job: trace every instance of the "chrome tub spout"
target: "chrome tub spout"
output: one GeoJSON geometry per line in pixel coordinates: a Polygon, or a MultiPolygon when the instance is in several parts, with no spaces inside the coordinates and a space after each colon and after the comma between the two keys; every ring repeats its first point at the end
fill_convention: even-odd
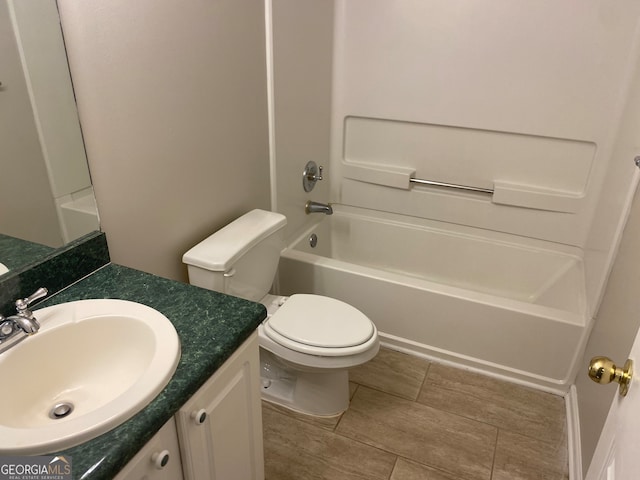
{"type": "Polygon", "coordinates": [[[327,203],[327,204],[311,201],[307,201],[305,208],[305,214],[318,213],[322,213],[328,215],[333,215],[333,210],[331,204],[327,203]]]}

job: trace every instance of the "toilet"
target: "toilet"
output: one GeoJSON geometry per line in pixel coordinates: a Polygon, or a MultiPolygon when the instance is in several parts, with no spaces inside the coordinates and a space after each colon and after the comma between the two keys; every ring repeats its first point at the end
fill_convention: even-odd
{"type": "Polygon", "coordinates": [[[287,221],[285,215],[257,209],[247,213],[199,243],[183,255],[183,262],[187,265],[190,284],[262,303],[267,309],[267,317],[258,328],[261,368],[262,396],[269,401],[306,414],[321,416],[332,416],[344,412],[349,406],[348,369],[366,362],[377,354],[379,347],[378,332],[372,321],[356,308],[336,299],[313,294],[295,294],[288,297],[269,294],[277,269],[281,251],[284,246],[284,229],[287,221]]]}

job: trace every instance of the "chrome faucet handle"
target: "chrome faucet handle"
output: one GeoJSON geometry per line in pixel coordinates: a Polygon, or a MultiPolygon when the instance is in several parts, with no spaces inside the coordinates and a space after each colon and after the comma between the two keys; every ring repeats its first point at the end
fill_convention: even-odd
{"type": "Polygon", "coordinates": [[[29,306],[35,301],[46,296],[48,294],[48,290],[42,286],[31,295],[23,299],[16,300],[15,305],[19,315],[27,312],[29,306]]]}
{"type": "Polygon", "coordinates": [[[323,166],[317,166],[316,162],[311,161],[306,164],[306,165],[303,171],[303,188],[305,192],[310,192],[314,187],[317,181],[323,180],[322,174],[323,166]]]}

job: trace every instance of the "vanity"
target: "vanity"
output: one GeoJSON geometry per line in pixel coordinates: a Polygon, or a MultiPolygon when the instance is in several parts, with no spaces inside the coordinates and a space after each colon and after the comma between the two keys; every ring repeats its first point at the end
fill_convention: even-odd
{"type": "MultiPolygon", "coordinates": [[[[262,305],[156,276],[110,263],[104,235],[97,233],[85,238],[44,262],[0,281],[4,297],[20,298],[36,286],[45,286],[55,293],[34,307],[36,318],[38,309],[77,300],[106,298],[126,300],[149,306],[166,316],[174,326],[180,340],[181,355],[174,374],[165,387],[149,404],[127,421],[95,438],[63,451],[50,453],[71,457],[73,478],[92,479],[233,479],[264,479],[258,348],[256,328],[267,315],[262,305]]],[[[7,314],[6,298],[3,298],[3,313],[7,314]]],[[[48,363],[56,359],[41,359],[48,363]]]]}

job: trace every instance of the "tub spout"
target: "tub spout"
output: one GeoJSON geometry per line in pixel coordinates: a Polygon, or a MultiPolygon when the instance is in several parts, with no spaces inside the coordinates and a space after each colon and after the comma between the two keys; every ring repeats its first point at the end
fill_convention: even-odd
{"type": "Polygon", "coordinates": [[[311,201],[307,201],[305,208],[305,214],[316,213],[323,213],[327,215],[333,215],[333,210],[331,204],[327,203],[327,204],[311,201]]]}

